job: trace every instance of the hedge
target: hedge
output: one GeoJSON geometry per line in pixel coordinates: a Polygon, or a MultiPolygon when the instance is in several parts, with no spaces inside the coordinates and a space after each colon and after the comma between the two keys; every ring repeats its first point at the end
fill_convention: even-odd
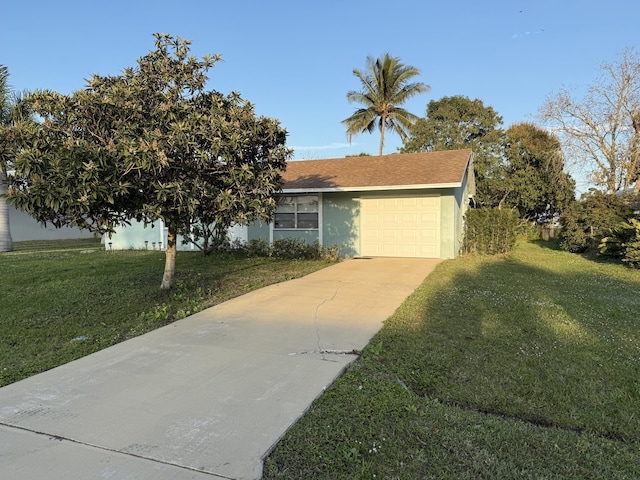
{"type": "Polygon", "coordinates": [[[490,255],[507,253],[511,251],[515,246],[520,219],[517,210],[512,209],[486,208],[468,209],[466,224],[466,233],[464,245],[464,253],[471,254],[483,254],[490,255]]]}

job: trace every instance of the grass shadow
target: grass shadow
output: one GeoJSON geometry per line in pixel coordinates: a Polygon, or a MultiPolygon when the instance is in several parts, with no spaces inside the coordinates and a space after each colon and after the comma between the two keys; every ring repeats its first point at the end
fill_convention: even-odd
{"type": "Polygon", "coordinates": [[[466,257],[442,263],[389,319],[355,363],[314,403],[304,417],[291,428],[266,461],[264,479],[292,479],[449,478],[464,479],[569,478],[610,479],[637,478],[640,474],[640,427],[636,412],[640,397],[639,383],[640,331],[637,315],[640,286],[640,274],[619,266],[594,263],[574,255],[533,244],[523,244],[512,255],[500,257],[466,257]]]}
{"type": "Polygon", "coordinates": [[[597,264],[563,252],[539,253],[545,247],[535,244],[502,261],[476,258],[451,267],[451,277],[442,271],[437,282],[427,281],[387,323],[375,340],[387,346],[379,359],[417,394],[467,408],[520,419],[537,424],[593,433],[609,438],[640,442],[640,418],[635,412],[640,401],[639,375],[640,341],[640,274],[615,265],[597,264]],[[396,352],[411,352],[400,357],[396,352]]]}

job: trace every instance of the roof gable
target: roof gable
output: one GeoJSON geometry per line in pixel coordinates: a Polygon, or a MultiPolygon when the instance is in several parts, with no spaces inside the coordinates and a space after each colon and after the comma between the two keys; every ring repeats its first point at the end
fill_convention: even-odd
{"type": "Polygon", "coordinates": [[[318,160],[302,160],[288,162],[286,171],[283,176],[285,182],[283,188],[284,192],[303,191],[348,191],[377,189],[384,187],[393,189],[402,188],[437,188],[461,186],[470,163],[472,150],[461,150],[368,156],[318,160]]]}

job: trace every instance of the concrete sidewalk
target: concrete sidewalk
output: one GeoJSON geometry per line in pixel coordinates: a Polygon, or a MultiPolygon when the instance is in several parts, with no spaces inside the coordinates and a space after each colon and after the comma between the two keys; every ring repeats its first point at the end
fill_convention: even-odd
{"type": "Polygon", "coordinates": [[[400,304],[421,283],[439,261],[427,259],[376,258],[348,260],[305,277],[257,290],[172,324],[65,365],[0,389],[0,478],[8,480],[132,479],[167,480],[204,479],[255,479],[261,476],[263,459],[284,432],[355,358],[354,351],[361,350],[400,304]]]}

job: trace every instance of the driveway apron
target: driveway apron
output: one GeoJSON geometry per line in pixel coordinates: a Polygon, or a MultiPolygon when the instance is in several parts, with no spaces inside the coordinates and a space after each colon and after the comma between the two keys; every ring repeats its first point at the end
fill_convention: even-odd
{"type": "Polygon", "coordinates": [[[147,479],[151,480],[214,479],[256,479],[261,477],[263,459],[286,431],[357,356],[396,308],[418,287],[440,260],[430,259],[375,258],[347,260],[307,276],[251,292],[154,331],[0,389],[0,479],[147,479]]]}

